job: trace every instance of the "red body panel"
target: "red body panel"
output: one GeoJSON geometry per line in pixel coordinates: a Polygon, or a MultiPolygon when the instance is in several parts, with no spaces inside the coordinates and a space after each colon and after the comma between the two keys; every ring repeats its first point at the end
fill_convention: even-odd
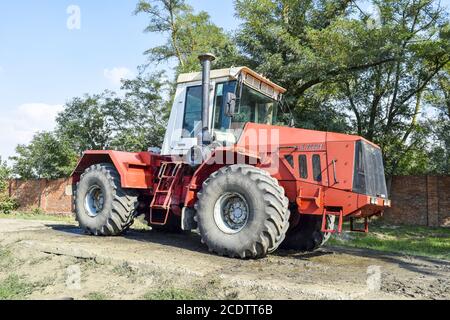
{"type": "MultiPolygon", "coordinates": [[[[268,170],[271,175],[278,180],[284,188],[291,203],[297,204],[299,213],[322,215],[326,208],[341,208],[344,216],[366,217],[380,214],[387,206],[382,198],[377,198],[377,205],[371,205],[371,197],[352,192],[354,170],[355,148],[356,142],[362,140],[378,148],[376,145],[359,136],[283,127],[272,126],[250,123],[245,128],[240,139],[237,144],[237,148],[243,152],[249,152],[256,153],[260,159],[278,159],[279,163],[275,172],[272,168],[268,170]],[[312,168],[312,155],[320,155],[322,178],[320,182],[314,180],[310,169],[307,178],[300,177],[299,158],[300,154],[307,157],[307,168],[312,168]],[[293,166],[286,160],[286,156],[293,157],[293,166]]],[[[266,169],[263,165],[259,167],[266,169]]]]}
{"type": "Polygon", "coordinates": [[[94,164],[105,163],[113,163],[121,177],[121,183],[123,188],[136,189],[153,189],[153,180],[161,163],[161,161],[171,159],[169,158],[147,152],[136,153],[132,153],[113,151],[86,151],[81,159],[72,175],[74,185],[78,182],[82,173],[89,167],[94,164]]]}

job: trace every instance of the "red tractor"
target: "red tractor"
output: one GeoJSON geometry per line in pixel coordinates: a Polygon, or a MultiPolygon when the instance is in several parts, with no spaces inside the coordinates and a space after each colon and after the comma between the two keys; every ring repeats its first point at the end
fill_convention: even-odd
{"type": "Polygon", "coordinates": [[[112,151],[86,151],[73,174],[75,212],[80,226],[88,233],[99,236],[115,236],[121,234],[130,227],[136,217],[143,215],[153,229],[182,230],[197,230],[210,251],[225,256],[241,258],[260,258],[281,248],[302,251],[313,251],[323,245],[332,233],[341,232],[344,220],[350,220],[352,231],[368,232],[368,218],[381,214],[391,204],[388,198],[381,150],[378,146],[358,136],[298,129],[282,125],[282,97],[286,90],[246,67],[210,71],[214,56],[207,54],[200,56],[203,72],[180,75],[164,143],[161,149],[152,148],[150,152],[132,153],[112,151]],[[353,230],[354,219],[364,219],[365,229],[353,230]]]}

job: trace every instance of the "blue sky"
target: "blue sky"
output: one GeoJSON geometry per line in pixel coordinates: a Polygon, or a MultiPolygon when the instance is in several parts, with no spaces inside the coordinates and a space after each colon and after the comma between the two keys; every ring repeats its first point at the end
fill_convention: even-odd
{"type": "MultiPolygon", "coordinates": [[[[62,109],[65,102],[72,97],[88,93],[96,93],[107,89],[118,90],[120,77],[131,77],[138,66],[145,62],[144,51],[149,48],[164,41],[161,35],[143,33],[146,23],[146,16],[134,16],[132,13],[138,0],[17,0],[0,2],[0,156],[5,160],[14,153],[15,146],[19,143],[28,143],[35,132],[53,129],[55,116],[62,109]],[[80,8],[80,29],[68,30],[67,22],[71,15],[66,11],[73,4],[80,8]]],[[[196,11],[205,10],[211,15],[213,22],[227,30],[232,31],[239,23],[234,16],[233,0],[186,0],[196,11]]],[[[443,0],[446,5],[450,5],[450,0],[443,0]]]]}

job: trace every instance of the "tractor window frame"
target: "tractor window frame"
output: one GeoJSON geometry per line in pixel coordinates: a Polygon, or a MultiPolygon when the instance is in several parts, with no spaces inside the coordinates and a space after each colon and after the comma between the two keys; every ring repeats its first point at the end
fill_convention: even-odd
{"type": "Polygon", "coordinates": [[[308,178],[308,166],[307,155],[301,154],[298,158],[299,170],[299,174],[301,179],[307,180],[308,178]]]}
{"type": "Polygon", "coordinates": [[[295,166],[294,159],[293,155],[285,155],[284,157],[287,162],[288,162],[292,169],[294,169],[295,166]]]}
{"type": "Polygon", "coordinates": [[[232,117],[225,114],[226,94],[230,92],[232,93],[236,93],[237,81],[232,79],[231,81],[227,81],[217,82],[215,85],[214,95],[213,110],[212,129],[219,131],[225,131],[229,130],[232,122],[232,117]],[[222,86],[222,94],[220,97],[218,94],[220,86],[222,86]],[[221,99],[219,104],[219,96],[221,99]]]}
{"type": "Polygon", "coordinates": [[[318,154],[314,154],[312,157],[313,176],[315,182],[323,182],[322,171],[321,156],[318,154]]]}
{"type": "MultiPolygon", "coordinates": [[[[182,138],[195,138],[195,122],[196,124],[195,120],[193,126],[193,130],[191,133],[186,126],[186,122],[189,99],[189,91],[195,89],[200,89],[200,117],[199,121],[202,122],[202,114],[201,107],[202,93],[201,88],[202,90],[202,85],[195,85],[197,86],[192,86],[186,87],[185,99],[183,113],[182,134],[182,138]]],[[[192,111],[188,113],[196,114],[199,112],[192,111]]]]}

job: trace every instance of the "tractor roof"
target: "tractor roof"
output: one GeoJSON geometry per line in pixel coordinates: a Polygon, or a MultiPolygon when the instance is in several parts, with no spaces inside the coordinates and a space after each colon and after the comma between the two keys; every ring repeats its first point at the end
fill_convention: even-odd
{"type": "MultiPolygon", "coordinates": [[[[267,94],[272,95],[284,94],[287,90],[247,67],[233,67],[231,68],[212,70],[211,73],[211,79],[226,78],[230,80],[238,80],[239,76],[242,74],[245,83],[267,94]]],[[[201,81],[202,76],[201,72],[190,73],[180,74],[178,78],[178,83],[186,83],[190,82],[201,81]]]]}

